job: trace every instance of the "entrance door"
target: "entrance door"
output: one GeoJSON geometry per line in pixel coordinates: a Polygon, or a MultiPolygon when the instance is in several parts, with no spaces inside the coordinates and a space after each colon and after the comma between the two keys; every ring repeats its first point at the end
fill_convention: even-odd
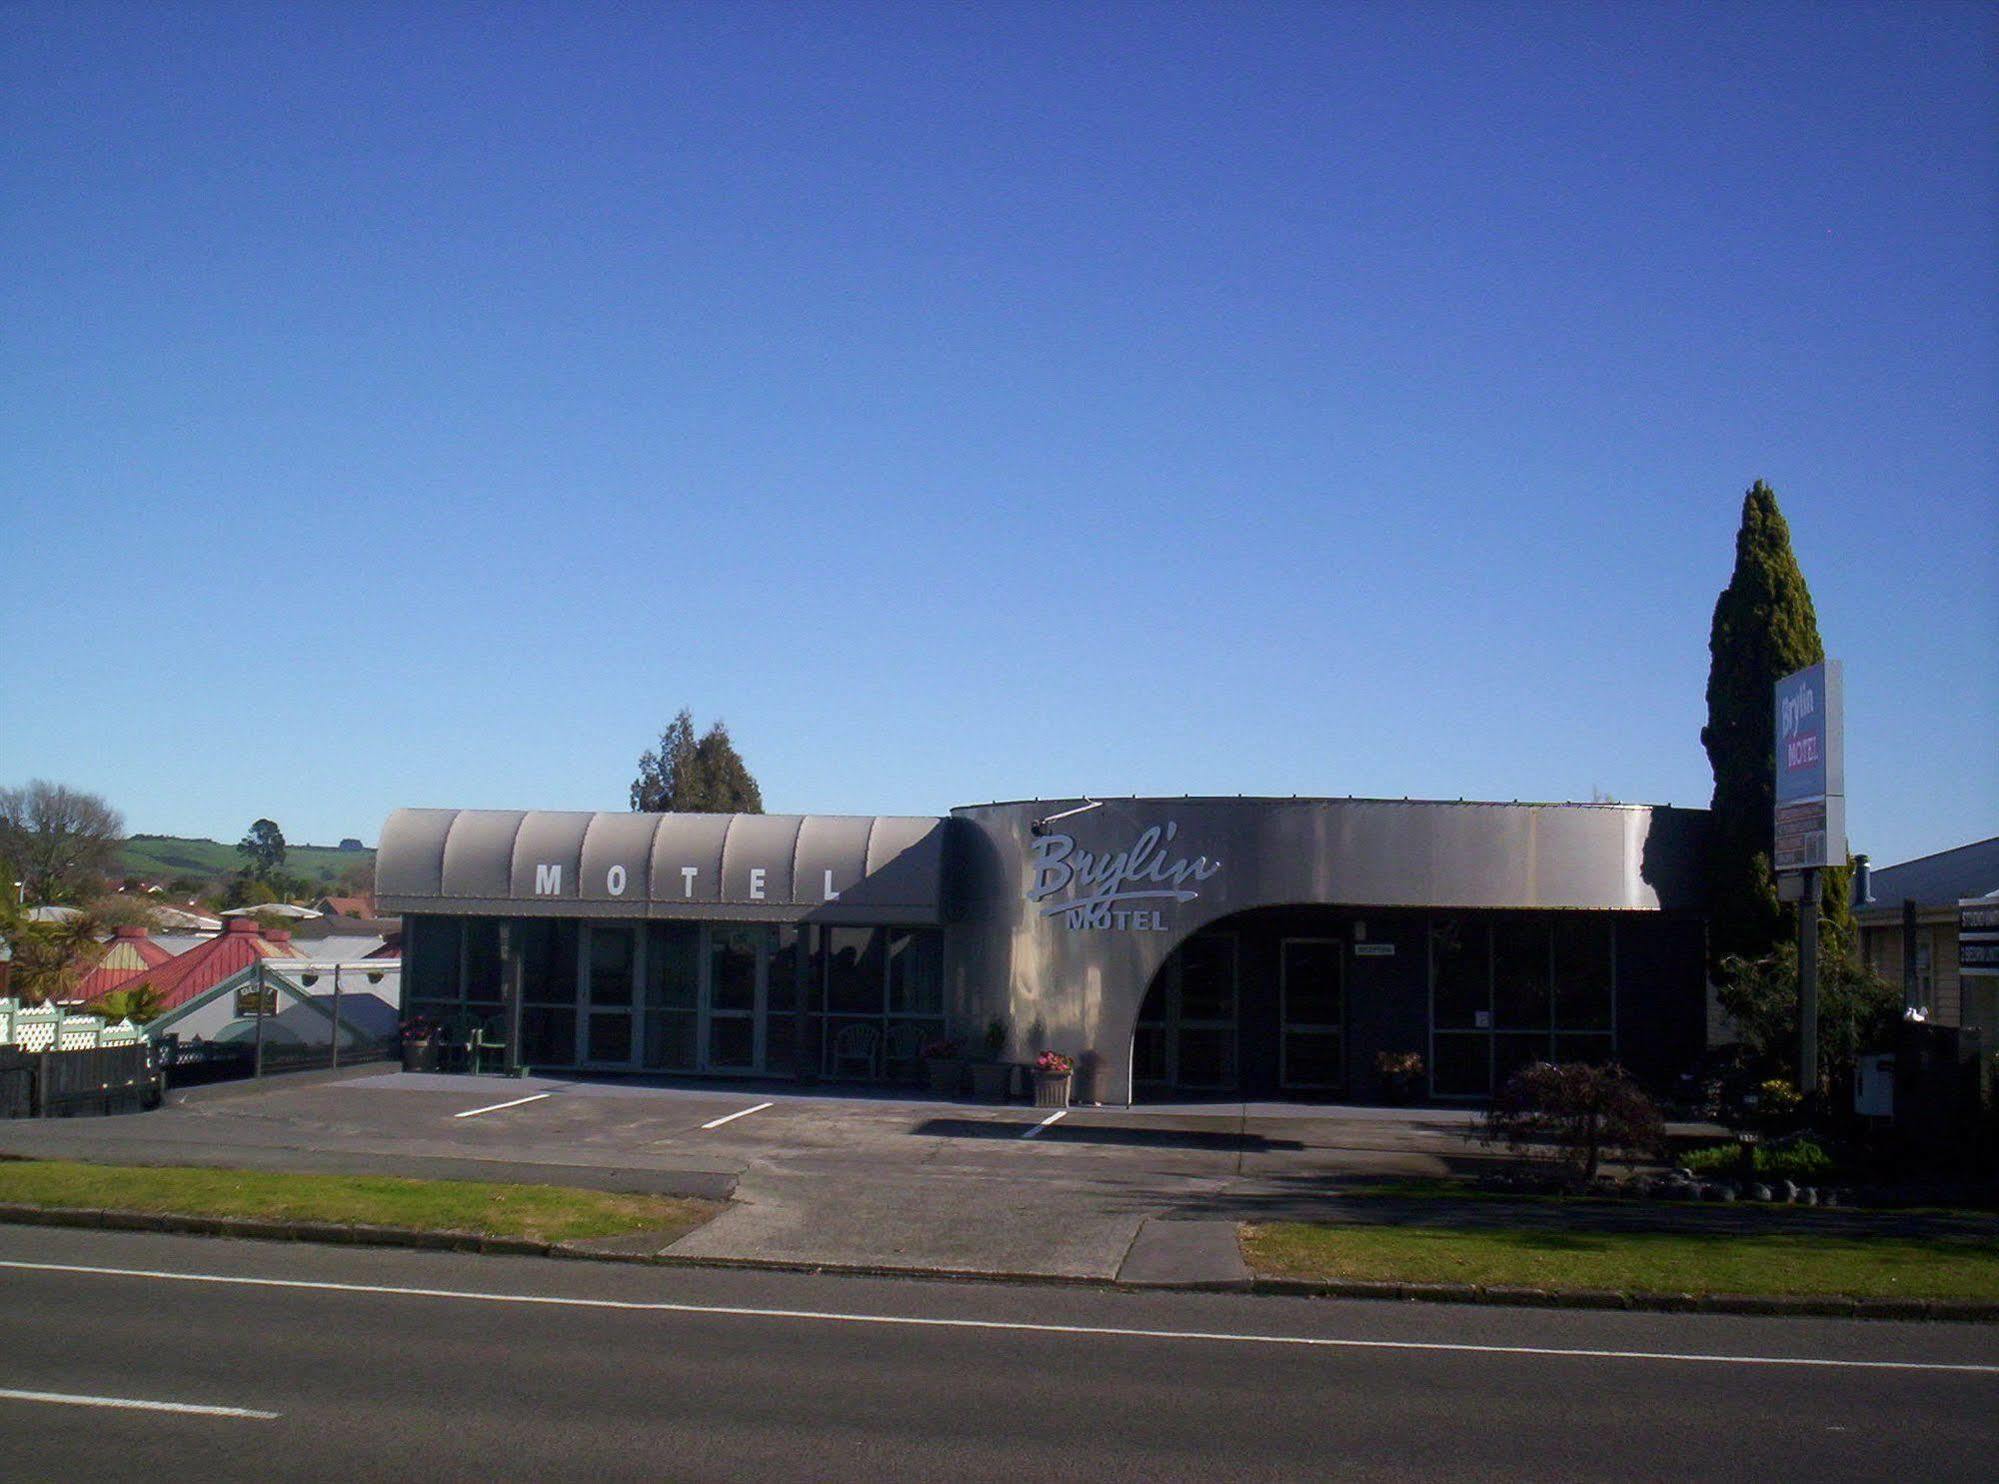
{"type": "Polygon", "coordinates": [[[642,1065],[650,1071],[693,1072],[701,1069],[702,1024],[703,930],[698,923],[654,923],[646,929],[644,1016],[642,1065]]]}
{"type": "Polygon", "coordinates": [[[1336,1090],[1345,1087],[1343,973],[1343,942],[1328,938],[1288,938],[1281,941],[1280,980],[1280,1083],[1287,1090],[1336,1090]]]}
{"type": "Polygon", "coordinates": [[[764,1056],[765,985],[769,930],[762,926],[733,926],[717,924],[709,926],[709,969],[703,1002],[703,1070],[717,1072],[754,1072],[762,1069],[764,1056]]]}
{"type": "Polygon", "coordinates": [[[1238,1087],[1238,986],[1237,941],[1232,933],[1196,934],[1180,945],[1162,968],[1141,1011],[1133,1043],[1133,1075],[1136,1083],[1200,1092],[1229,1091],[1238,1087]]]}
{"type": "Polygon", "coordinates": [[[584,929],[583,1055],[579,1058],[585,1065],[624,1068],[632,1065],[636,1052],[633,1023],[637,972],[637,929],[622,925],[590,924],[584,929]]]}

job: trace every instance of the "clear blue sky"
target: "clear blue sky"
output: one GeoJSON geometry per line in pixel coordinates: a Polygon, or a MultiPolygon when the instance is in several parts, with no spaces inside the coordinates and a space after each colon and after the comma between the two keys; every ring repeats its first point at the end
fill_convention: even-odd
{"type": "Polygon", "coordinates": [[[773,810],[927,812],[1001,796],[1183,791],[1707,802],[1701,727],[1708,623],[1750,480],[1776,485],[1832,651],[1847,663],[1852,841],[1885,862],[1999,832],[1999,368],[1995,9],[1981,5],[1150,5],[235,6],[12,4],[0,13],[0,783],[43,775],[104,792],[138,830],[233,837],[266,814],[298,841],[374,836],[397,804],[622,808],[635,757],[680,705],[727,718],[773,810]]]}

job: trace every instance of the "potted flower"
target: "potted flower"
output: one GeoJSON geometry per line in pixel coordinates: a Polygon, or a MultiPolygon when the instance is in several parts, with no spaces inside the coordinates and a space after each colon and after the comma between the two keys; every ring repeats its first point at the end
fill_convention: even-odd
{"type": "Polygon", "coordinates": [[[437,1071],[439,1056],[437,1026],[426,1016],[416,1016],[405,1022],[402,1028],[402,1049],[403,1067],[406,1072],[437,1071]]]}
{"type": "Polygon", "coordinates": [[[1065,1108],[1069,1105],[1069,1097],[1074,1065],[1073,1059],[1059,1052],[1047,1049],[1037,1056],[1033,1070],[1036,1107],[1065,1108]]]}
{"type": "Polygon", "coordinates": [[[925,1045],[921,1053],[925,1065],[929,1089],[932,1094],[942,1097],[955,1097],[958,1093],[963,1070],[963,1061],[958,1043],[948,1038],[938,1038],[925,1045]]]}
{"type": "Polygon", "coordinates": [[[1418,1094],[1424,1075],[1424,1060],[1420,1053],[1412,1051],[1382,1051],[1376,1055],[1376,1069],[1381,1082],[1381,1090],[1385,1101],[1393,1105],[1402,1105],[1412,1102],[1418,1094]]]}
{"type": "Polygon", "coordinates": [[[980,1059],[973,1061],[970,1070],[973,1096],[981,1102],[1004,1103],[1012,1091],[1013,1066],[1002,1060],[1007,1038],[1007,1024],[1003,1019],[995,1018],[989,1021],[984,1033],[980,1059]]]}

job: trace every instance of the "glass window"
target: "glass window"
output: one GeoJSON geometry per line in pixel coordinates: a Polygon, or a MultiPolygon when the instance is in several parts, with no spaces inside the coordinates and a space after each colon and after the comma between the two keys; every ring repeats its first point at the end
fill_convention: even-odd
{"type": "Polygon", "coordinates": [[[701,929],[697,923],[655,923],[648,927],[645,1000],[649,1007],[692,1010],[697,1006],[701,929]]]}
{"type": "Polygon", "coordinates": [[[1489,1023],[1490,996],[1488,927],[1483,921],[1464,918],[1446,918],[1433,921],[1430,934],[1434,996],[1434,1024],[1439,1028],[1477,1028],[1489,1023]]]}
{"type": "Polygon", "coordinates": [[[1433,1037],[1434,1061],[1432,1072],[1432,1089],[1436,1096],[1482,1096],[1490,1091],[1490,1036],[1485,1034],[1440,1032],[1433,1037]]]}
{"type": "Polygon", "coordinates": [[[1559,1029],[1608,1030],[1612,1023],[1612,977],[1613,971],[1612,926],[1607,920],[1563,917],[1554,926],[1555,1024],[1559,1029]]]}
{"type": "MultiPolygon", "coordinates": [[[[1184,942],[1180,951],[1180,1000],[1179,1015],[1182,1022],[1234,1022],[1235,1016],[1236,978],[1235,938],[1226,934],[1196,935],[1184,942]]],[[[1183,1052],[1181,1082],[1196,1086],[1187,1075],[1183,1052]]]]}
{"type": "Polygon", "coordinates": [[[522,1010],[522,1060],[529,1066],[571,1066],[575,1064],[576,1014],[572,1008],[530,1007],[522,1010]]]}
{"type": "Polygon", "coordinates": [[[1287,1023],[1320,1026],[1341,1026],[1343,1019],[1341,1000],[1341,968],[1343,943],[1331,940],[1293,940],[1283,943],[1283,1014],[1287,1023]]]}
{"type": "Polygon", "coordinates": [[[615,1063],[628,1063],[632,1053],[632,1016],[626,1011],[614,1011],[607,1013],[592,1013],[589,1017],[589,1059],[594,1062],[615,1063]]]}
{"type": "Polygon", "coordinates": [[[804,952],[804,938],[809,929],[786,925],[775,928],[768,951],[766,1002],[769,1013],[774,1017],[781,1013],[793,1014],[798,1007],[801,982],[808,955],[804,952]]]}
{"type": "Polygon", "coordinates": [[[502,962],[500,947],[500,923],[495,919],[475,918],[465,922],[465,994],[468,1001],[477,1006],[496,1008],[503,999],[502,962]]]}
{"type": "Polygon", "coordinates": [[[712,1010],[750,1012],[755,1010],[758,949],[765,931],[762,927],[714,925],[710,930],[711,953],[710,966],[710,1004],[712,1010]]]}
{"type": "MultiPolygon", "coordinates": [[[[524,1004],[574,1005],[577,994],[579,925],[572,921],[541,919],[517,920],[514,929],[521,942],[522,966],[522,996],[524,1004]]],[[[570,1042],[573,1054],[573,1027],[570,1042]]]]}
{"type": "Polygon", "coordinates": [[[874,928],[832,928],[827,931],[827,1007],[830,1013],[880,1015],[884,1009],[884,987],[882,931],[874,928]]]}
{"type": "Polygon", "coordinates": [[[633,1003],[635,984],[634,931],[630,927],[592,926],[589,942],[590,969],[589,999],[592,1007],[629,1006],[633,1003]]]}
{"type": "Polygon", "coordinates": [[[462,998],[460,979],[460,947],[464,919],[426,916],[412,918],[409,928],[410,940],[407,946],[408,998],[434,1002],[457,1002],[462,998]]]}
{"type": "Polygon", "coordinates": [[[1555,1060],[1559,1062],[1577,1062],[1599,1065],[1615,1060],[1612,1037],[1608,1035],[1570,1035],[1558,1034],[1555,1038],[1555,1060]]]}
{"type": "Polygon", "coordinates": [[[644,1026],[645,1048],[644,1066],[656,1070],[693,1070],[696,1065],[698,1017],[693,1010],[652,1009],[646,1014],[644,1026]]]}
{"type": "Polygon", "coordinates": [[[1528,919],[1504,919],[1493,925],[1494,1008],[1497,1027],[1546,1029],[1551,1025],[1550,960],[1550,935],[1547,923],[1528,919]]]}
{"type": "Polygon", "coordinates": [[[888,1004],[891,1014],[941,1015],[943,1004],[941,933],[931,929],[890,929],[887,934],[888,1004]]]}

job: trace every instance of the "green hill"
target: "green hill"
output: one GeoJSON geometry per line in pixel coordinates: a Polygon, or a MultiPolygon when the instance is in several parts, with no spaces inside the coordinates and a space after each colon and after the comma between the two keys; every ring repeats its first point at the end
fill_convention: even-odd
{"type": "MultiPolygon", "coordinates": [[[[209,839],[136,834],[125,841],[122,857],[123,873],[161,881],[184,875],[215,881],[233,874],[245,863],[235,846],[209,839]]],[[[317,845],[288,845],[284,869],[287,873],[332,883],[345,868],[359,864],[373,865],[375,851],[369,849],[349,850],[317,845]]]]}

